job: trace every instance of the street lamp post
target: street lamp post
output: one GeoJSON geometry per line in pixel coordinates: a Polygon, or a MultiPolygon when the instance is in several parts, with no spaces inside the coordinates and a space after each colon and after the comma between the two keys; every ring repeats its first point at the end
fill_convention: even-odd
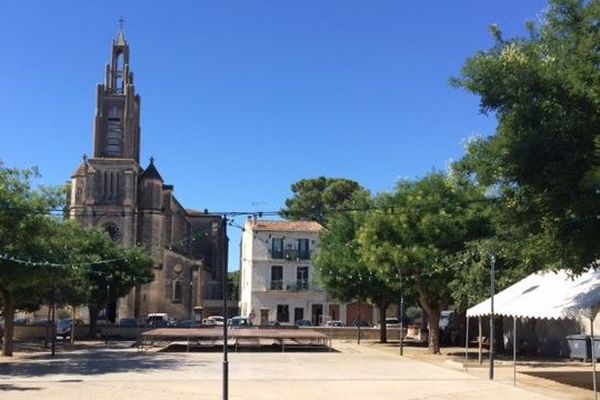
{"type": "Polygon", "coordinates": [[[489,363],[489,379],[492,380],[494,379],[494,316],[494,307],[495,285],[495,265],[496,259],[495,254],[492,253],[490,263],[490,304],[491,308],[490,313],[490,340],[489,363]]]}
{"type": "Polygon", "coordinates": [[[362,286],[362,281],[360,277],[359,279],[359,287],[358,306],[358,310],[357,331],[357,344],[360,345],[361,335],[361,306],[362,286]]]}
{"type": "Polygon", "coordinates": [[[224,251],[222,261],[222,270],[223,314],[224,319],[223,328],[223,400],[228,400],[228,307],[227,303],[228,291],[227,258],[228,251],[226,230],[227,222],[227,216],[223,214],[222,229],[222,243],[224,251]]]}
{"type": "Polygon", "coordinates": [[[404,327],[403,323],[404,317],[404,298],[402,293],[401,292],[400,299],[400,310],[399,314],[400,318],[400,346],[400,355],[403,356],[403,333],[404,327]]]}
{"type": "Polygon", "coordinates": [[[109,329],[108,331],[109,323],[109,314],[110,292],[110,283],[112,278],[109,274],[106,278],[106,297],[105,318],[106,323],[105,328],[105,345],[108,345],[109,337],[109,329]]]}

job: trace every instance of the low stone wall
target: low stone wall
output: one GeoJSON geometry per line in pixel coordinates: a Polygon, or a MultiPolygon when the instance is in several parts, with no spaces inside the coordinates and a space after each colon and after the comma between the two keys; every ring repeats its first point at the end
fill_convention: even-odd
{"type": "MultiPolygon", "coordinates": [[[[107,335],[112,338],[115,338],[127,340],[137,340],[138,335],[153,328],[147,327],[140,327],[139,329],[135,327],[101,327],[98,331],[97,337],[101,338],[107,335]]],[[[14,327],[14,339],[18,341],[37,340],[43,340],[47,334],[47,328],[44,326],[37,326],[19,325],[14,327]]],[[[89,330],[89,325],[79,325],[75,327],[75,338],[76,340],[88,338],[89,330]]]]}
{"type": "MultiPolygon", "coordinates": [[[[312,329],[325,334],[332,339],[356,339],[358,334],[358,329],[355,327],[312,327],[312,329]]],[[[361,339],[372,340],[380,340],[380,328],[360,328],[360,335],[361,339]]],[[[387,340],[400,340],[400,328],[387,328],[387,340]]],[[[404,330],[404,338],[408,337],[406,327],[404,330]]]]}
{"type": "MultiPolygon", "coordinates": [[[[147,327],[122,327],[115,326],[111,327],[101,327],[98,331],[97,337],[102,338],[108,336],[113,339],[136,340],[142,333],[155,328],[147,327]]],[[[43,340],[46,336],[46,327],[42,326],[15,326],[14,333],[14,338],[19,341],[36,340],[43,340]]],[[[310,327],[309,329],[324,333],[332,339],[357,339],[358,329],[354,327],[310,327]]],[[[380,328],[360,328],[360,338],[368,340],[379,340],[380,336],[380,328]]],[[[88,338],[89,329],[89,325],[77,325],[75,331],[75,340],[88,338]]],[[[400,334],[400,328],[387,328],[387,340],[399,340],[400,334]]],[[[410,332],[407,333],[406,327],[404,330],[404,337],[411,337],[410,332]]]]}

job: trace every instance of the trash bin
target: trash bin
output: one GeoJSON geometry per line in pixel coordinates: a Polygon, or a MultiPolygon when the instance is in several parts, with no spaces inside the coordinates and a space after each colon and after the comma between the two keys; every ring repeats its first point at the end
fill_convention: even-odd
{"type": "MultiPolygon", "coordinates": [[[[591,359],[591,346],[590,339],[588,336],[581,334],[577,335],[569,335],[565,337],[568,343],[570,352],[569,353],[569,357],[571,360],[575,359],[579,359],[583,361],[591,359]]],[[[598,347],[593,348],[596,351],[600,351],[600,337],[597,337],[595,341],[598,340],[598,347]]]]}
{"type": "MultiPolygon", "coordinates": [[[[600,336],[594,336],[592,340],[592,341],[591,345],[594,346],[593,349],[594,352],[593,353],[596,360],[600,360],[600,336]]],[[[591,352],[590,354],[590,360],[591,358],[591,352]]]]}

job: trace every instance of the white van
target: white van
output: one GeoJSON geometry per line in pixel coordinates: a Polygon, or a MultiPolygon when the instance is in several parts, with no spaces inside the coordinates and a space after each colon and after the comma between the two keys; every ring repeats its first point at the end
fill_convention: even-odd
{"type": "Polygon", "coordinates": [[[170,325],[170,322],[169,317],[167,313],[149,313],[146,319],[147,326],[148,325],[149,325],[153,327],[165,327],[170,325]]]}

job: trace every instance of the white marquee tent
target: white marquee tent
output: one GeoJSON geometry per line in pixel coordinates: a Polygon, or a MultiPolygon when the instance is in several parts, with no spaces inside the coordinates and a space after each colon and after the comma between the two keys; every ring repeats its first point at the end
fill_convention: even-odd
{"type": "MultiPolygon", "coordinates": [[[[600,308],[600,271],[591,270],[573,278],[565,269],[555,272],[538,272],[527,277],[495,295],[493,314],[513,318],[514,324],[513,352],[514,364],[516,369],[516,320],[520,318],[549,319],[547,320],[557,319],[585,318],[590,319],[593,333],[593,322],[600,308]]],[[[469,318],[487,316],[492,314],[490,297],[488,299],[472,307],[467,310],[467,327],[469,318]]],[[[595,371],[595,358],[592,345],[592,364],[595,371]]],[[[596,392],[595,372],[594,374],[594,394],[596,392]]]]}

